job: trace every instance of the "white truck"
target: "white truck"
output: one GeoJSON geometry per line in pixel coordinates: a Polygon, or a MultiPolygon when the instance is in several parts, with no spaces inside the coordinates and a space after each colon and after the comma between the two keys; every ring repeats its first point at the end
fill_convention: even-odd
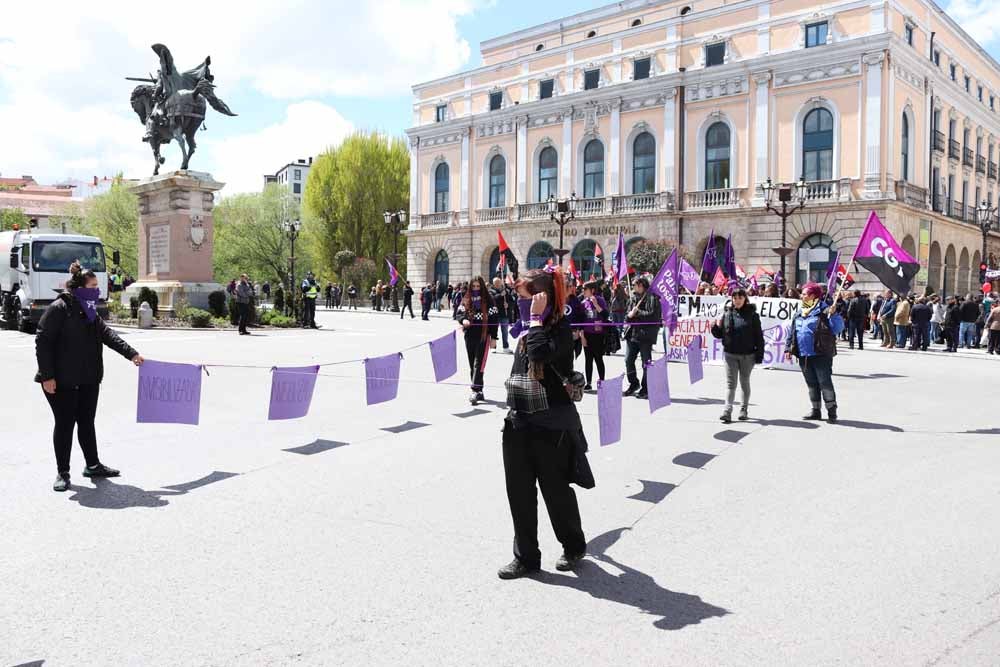
{"type": "Polygon", "coordinates": [[[74,260],[78,260],[83,268],[96,272],[101,293],[98,309],[103,317],[107,317],[108,277],[104,248],[100,239],[92,236],[39,232],[33,229],[0,232],[0,315],[7,327],[30,333],[34,329],[46,308],[63,290],[70,277],[68,268],[74,260]]]}

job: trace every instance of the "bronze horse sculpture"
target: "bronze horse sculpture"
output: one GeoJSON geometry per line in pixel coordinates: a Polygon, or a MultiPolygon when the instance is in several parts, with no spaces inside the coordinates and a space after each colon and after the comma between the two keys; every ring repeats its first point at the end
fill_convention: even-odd
{"type": "Polygon", "coordinates": [[[169,49],[161,44],[154,44],[152,48],[160,58],[160,68],[156,78],[130,80],[146,81],[153,85],[139,85],[131,93],[131,106],[147,129],[142,141],[149,143],[154,155],[155,164],[153,175],[159,174],[159,168],[165,161],[160,152],[160,146],[177,140],[183,156],[181,169],[185,171],[196,148],[195,135],[205,118],[207,105],[225,115],[236,116],[223,101],[215,96],[213,78],[209,68],[211,61],[209,56],[196,68],[183,72],[177,72],[169,49]]]}

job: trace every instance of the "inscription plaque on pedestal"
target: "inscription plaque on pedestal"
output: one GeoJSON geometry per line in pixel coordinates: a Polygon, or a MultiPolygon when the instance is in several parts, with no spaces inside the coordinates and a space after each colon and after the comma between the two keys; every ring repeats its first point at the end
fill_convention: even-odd
{"type": "Polygon", "coordinates": [[[148,254],[148,274],[168,274],[170,271],[170,225],[164,225],[149,226],[148,254]]]}

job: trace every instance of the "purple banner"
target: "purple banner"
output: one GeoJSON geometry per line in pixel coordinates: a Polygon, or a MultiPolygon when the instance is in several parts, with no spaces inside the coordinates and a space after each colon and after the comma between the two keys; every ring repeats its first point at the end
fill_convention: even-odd
{"type": "Polygon", "coordinates": [[[681,258],[680,263],[680,283],[692,294],[696,292],[700,281],[700,277],[696,269],[689,264],[685,259],[681,258]]]}
{"type": "Polygon", "coordinates": [[[372,405],[390,401],[396,398],[398,392],[401,355],[399,352],[380,357],[365,359],[364,363],[366,379],[366,397],[367,405],[372,405]]]}
{"type": "Polygon", "coordinates": [[[618,442],[621,438],[622,412],[622,388],[623,374],[618,377],[603,381],[599,381],[597,394],[600,438],[600,445],[605,446],[618,442]]]}
{"type": "Polygon", "coordinates": [[[435,377],[435,382],[441,382],[455,375],[457,371],[457,360],[456,331],[452,332],[438,339],[429,342],[435,377]]]}
{"type": "Polygon", "coordinates": [[[647,374],[648,400],[651,414],[662,408],[671,404],[667,366],[667,356],[665,355],[659,359],[651,362],[647,365],[647,374]]]}
{"type": "Polygon", "coordinates": [[[661,309],[661,316],[664,324],[672,333],[677,327],[678,284],[679,256],[676,247],[665,261],[650,285],[650,290],[660,297],[661,309]]]}
{"type": "Polygon", "coordinates": [[[695,384],[703,379],[702,339],[702,335],[697,335],[691,341],[687,348],[688,367],[689,373],[690,384],[695,384]]]}
{"type": "Polygon", "coordinates": [[[272,369],[272,381],[268,420],[280,420],[301,418],[307,415],[313,395],[317,376],[320,366],[276,368],[272,369]]]}
{"type": "Polygon", "coordinates": [[[168,423],[197,425],[199,421],[200,407],[201,376],[202,368],[198,365],[180,364],[146,360],[139,368],[137,406],[137,423],[168,423]]]}

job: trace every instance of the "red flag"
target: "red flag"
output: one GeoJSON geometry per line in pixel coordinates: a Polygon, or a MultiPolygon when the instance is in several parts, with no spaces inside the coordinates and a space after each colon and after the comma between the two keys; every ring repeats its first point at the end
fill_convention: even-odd
{"type": "Polygon", "coordinates": [[[722,271],[721,267],[717,267],[715,275],[713,279],[713,284],[720,289],[726,287],[727,283],[727,279],[722,271]]]}
{"type": "Polygon", "coordinates": [[[848,272],[844,265],[840,264],[837,270],[839,284],[842,289],[848,289],[855,283],[855,279],[848,272]]]}
{"type": "Polygon", "coordinates": [[[572,256],[569,261],[569,269],[571,274],[574,278],[577,284],[581,283],[580,275],[577,269],[574,261],[572,256]]]}
{"type": "Polygon", "coordinates": [[[601,246],[599,244],[595,244],[595,249],[594,253],[596,257],[602,257],[603,253],[601,246]]]}
{"type": "Polygon", "coordinates": [[[499,248],[498,249],[502,256],[505,251],[509,249],[509,247],[506,242],[499,229],[497,232],[498,236],[498,244],[499,248]]]}

